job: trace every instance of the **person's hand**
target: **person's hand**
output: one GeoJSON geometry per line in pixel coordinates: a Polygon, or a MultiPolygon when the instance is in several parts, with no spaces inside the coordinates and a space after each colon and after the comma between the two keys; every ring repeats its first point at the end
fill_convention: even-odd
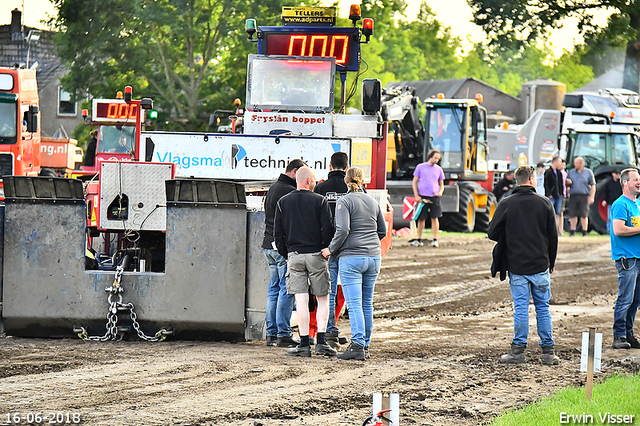
{"type": "Polygon", "coordinates": [[[594,197],[590,196],[589,196],[588,200],[588,204],[590,205],[594,203],[595,199],[594,201],[594,197]]]}
{"type": "Polygon", "coordinates": [[[414,198],[416,203],[417,201],[418,203],[422,201],[422,198],[419,196],[415,196],[414,198]]]}
{"type": "Polygon", "coordinates": [[[321,251],[322,255],[326,258],[328,258],[331,254],[331,253],[328,248],[323,248],[321,251]]]}
{"type": "Polygon", "coordinates": [[[550,274],[552,274],[553,273],[555,268],[550,268],[550,274]]]}
{"type": "Polygon", "coordinates": [[[566,181],[567,185],[571,185],[572,183],[571,179],[567,178],[566,181]]]}

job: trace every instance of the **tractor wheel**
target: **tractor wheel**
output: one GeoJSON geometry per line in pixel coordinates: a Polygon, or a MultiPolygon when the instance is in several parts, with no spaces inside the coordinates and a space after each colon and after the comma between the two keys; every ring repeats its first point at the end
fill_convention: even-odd
{"type": "Polygon", "coordinates": [[[469,233],[473,231],[475,227],[476,218],[475,203],[472,193],[468,190],[462,188],[460,191],[459,204],[459,209],[458,213],[446,213],[444,214],[441,222],[443,230],[453,232],[464,232],[469,233]]]}
{"type": "Polygon", "coordinates": [[[488,193],[486,211],[476,213],[476,220],[474,232],[478,232],[485,233],[488,231],[489,224],[493,217],[497,204],[497,202],[494,193],[488,193]]]}
{"type": "Polygon", "coordinates": [[[597,184],[594,204],[589,207],[589,227],[601,234],[607,234],[607,206],[603,199],[604,188],[610,178],[601,181],[597,184]]]}

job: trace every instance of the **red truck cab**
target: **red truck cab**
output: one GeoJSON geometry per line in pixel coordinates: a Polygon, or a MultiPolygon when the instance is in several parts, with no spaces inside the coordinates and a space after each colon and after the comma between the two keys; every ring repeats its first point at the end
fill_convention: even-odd
{"type": "Polygon", "coordinates": [[[6,68],[0,67],[0,177],[11,175],[25,175],[36,176],[40,171],[40,153],[39,106],[38,90],[35,69],[28,69],[6,68]]]}

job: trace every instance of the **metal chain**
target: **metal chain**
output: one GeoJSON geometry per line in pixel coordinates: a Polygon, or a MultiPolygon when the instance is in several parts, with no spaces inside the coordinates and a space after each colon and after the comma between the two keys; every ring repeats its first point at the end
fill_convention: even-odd
{"type": "Polygon", "coordinates": [[[145,334],[140,328],[140,326],[137,320],[137,315],[135,312],[133,303],[129,302],[131,303],[121,305],[129,309],[129,314],[132,321],[133,328],[134,328],[139,338],[140,338],[146,341],[155,342],[166,340],[166,336],[172,334],[172,333],[163,328],[158,331],[153,337],[145,334]]]}
{"type": "Polygon", "coordinates": [[[120,308],[128,310],[132,323],[134,329],[140,339],[151,342],[157,342],[164,341],[168,335],[173,335],[172,331],[162,328],[153,336],[146,335],[140,328],[133,303],[123,303],[122,294],[124,290],[120,284],[124,269],[123,262],[117,268],[113,285],[105,289],[106,292],[110,293],[108,297],[109,309],[107,314],[106,333],[102,336],[89,336],[86,329],[82,327],[73,330],[81,339],[91,341],[117,341],[122,339],[124,333],[118,333],[118,329],[117,324],[118,320],[117,313],[120,308]],[[112,301],[112,295],[118,294],[118,301],[112,301]]]}

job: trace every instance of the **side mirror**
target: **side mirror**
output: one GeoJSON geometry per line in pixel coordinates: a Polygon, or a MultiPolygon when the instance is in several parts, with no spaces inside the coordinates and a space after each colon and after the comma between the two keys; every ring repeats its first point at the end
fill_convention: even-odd
{"type": "Polygon", "coordinates": [[[579,109],[583,107],[583,95],[581,94],[565,94],[562,103],[563,106],[566,107],[579,109]]]}
{"type": "Polygon", "coordinates": [[[152,109],[153,107],[153,100],[150,98],[142,98],[141,101],[141,105],[142,109],[152,109]]]}
{"type": "Polygon", "coordinates": [[[362,107],[364,114],[369,115],[375,114],[381,110],[381,91],[382,93],[381,85],[381,81],[378,79],[364,79],[362,83],[362,107]]]}
{"type": "Polygon", "coordinates": [[[28,132],[33,133],[38,131],[38,115],[39,109],[37,105],[30,106],[28,111],[25,111],[24,116],[24,121],[26,122],[27,130],[28,132]]]}

